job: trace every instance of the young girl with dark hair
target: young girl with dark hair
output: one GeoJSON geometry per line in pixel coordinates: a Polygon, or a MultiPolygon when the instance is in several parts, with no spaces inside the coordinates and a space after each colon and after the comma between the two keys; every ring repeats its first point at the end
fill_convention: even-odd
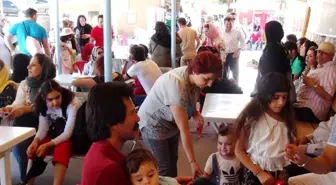
{"type": "MultiPolygon", "coordinates": [[[[77,112],[81,104],[71,91],[62,87],[54,80],[48,80],[41,85],[41,90],[35,101],[36,111],[39,115],[39,127],[36,135],[33,141],[27,149],[27,154],[29,158],[39,157],[44,158],[49,152],[53,151],[53,163],[55,166],[54,185],[62,184],[69,161],[70,160],[72,144],[70,140],[73,132],[77,112]]],[[[34,184],[34,179],[31,179],[28,184],[34,184]]]]}
{"type": "Polygon", "coordinates": [[[238,139],[235,151],[238,158],[246,168],[244,172],[244,181],[246,185],[257,185],[266,184],[271,185],[278,179],[284,180],[286,178],[285,169],[290,163],[284,159],[284,148],[287,143],[293,142],[296,132],[293,116],[292,106],[289,99],[290,83],[286,76],[275,72],[273,73],[269,73],[263,76],[258,80],[257,85],[259,91],[237,118],[237,133],[238,139]]]}

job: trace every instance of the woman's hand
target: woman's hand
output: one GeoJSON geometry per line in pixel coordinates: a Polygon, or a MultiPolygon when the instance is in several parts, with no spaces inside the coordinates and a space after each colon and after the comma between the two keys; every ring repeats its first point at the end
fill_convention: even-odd
{"type": "Polygon", "coordinates": [[[90,37],[90,34],[85,34],[81,35],[82,40],[83,39],[86,39],[90,37]]]}
{"type": "Polygon", "coordinates": [[[197,124],[197,129],[198,135],[201,135],[203,130],[204,122],[204,120],[202,116],[199,111],[195,110],[193,117],[194,122],[197,124]]]}
{"type": "Polygon", "coordinates": [[[14,109],[11,107],[6,107],[4,108],[0,108],[0,117],[2,116],[6,116],[14,109]]]}
{"type": "Polygon", "coordinates": [[[203,171],[200,167],[196,162],[192,162],[190,163],[192,174],[193,174],[193,178],[194,180],[198,177],[199,177],[203,176],[204,172],[203,171]]]}
{"type": "Polygon", "coordinates": [[[264,171],[261,171],[257,176],[262,185],[273,185],[275,181],[273,177],[273,176],[268,173],[264,171]]]}
{"type": "Polygon", "coordinates": [[[37,150],[39,145],[39,141],[36,139],[34,139],[32,143],[30,145],[27,150],[27,156],[31,158],[34,156],[37,150]]]}
{"type": "Polygon", "coordinates": [[[9,112],[8,117],[10,120],[13,120],[21,116],[27,112],[27,107],[25,106],[23,107],[21,107],[13,109],[9,112]]]}
{"type": "Polygon", "coordinates": [[[40,146],[38,148],[36,153],[38,157],[44,157],[47,153],[50,148],[54,146],[54,145],[51,140],[50,142],[43,144],[40,146]]]}

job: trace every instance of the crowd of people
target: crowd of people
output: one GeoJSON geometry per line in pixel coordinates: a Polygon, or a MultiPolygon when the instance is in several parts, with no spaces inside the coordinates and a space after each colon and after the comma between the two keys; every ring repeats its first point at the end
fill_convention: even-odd
{"type": "Polygon", "coordinates": [[[336,127],[334,113],[331,108],[335,95],[336,81],[335,46],[329,42],[324,42],[318,45],[306,38],[296,39],[294,35],[289,35],[285,44],[281,42],[284,36],[282,25],[276,21],[269,21],[265,27],[266,44],[259,62],[256,84],[251,100],[238,117],[233,126],[221,126],[218,134],[217,151],[210,155],[203,170],[197,159],[188,122],[192,117],[198,131],[202,131],[204,121],[197,106],[198,101],[203,106],[205,93],[242,93],[241,88],[237,85],[239,73],[238,60],[245,43],[241,32],[234,25],[234,18],[229,16],[224,19],[225,30],[220,30],[209,20],[203,24],[203,35],[200,39],[197,32],[187,26],[186,18],[179,18],[177,22],[180,30],[176,33],[177,55],[181,57],[180,67],[166,71],[161,70],[165,67],[171,67],[171,34],[168,26],[162,22],[156,22],[155,33],[150,39],[148,46],[142,44],[130,46],[128,61],[121,73],[112,72],[113,82],[105,82],[104,71],[103,16],[98,16],[98,26],[92,29],[83,15],[79,16],[75,29],[72,22],[65,22],[61,32],[61,48],[62,66],[56,66],[52,59],[47,36],[44,29],[36,23],[36,11],[28,8],[26,15],[28,19],[13,26],[6,37],[8,47],[13,53],[17,52],[9,41],[12,36],[17,35],[21,52],[15,55],[13,73],[10,73],[5,63],[0,60],[0,113],[2,122],[9,122],[9,126],[30,127],[37,129],[36,135],[15,146],[12,151],[19,165],[21,184],[33,184],[37,175],[29,172],[48,155],[52,153],[54,168],[54,185],[62,185],[75,145],[74,135],[82,134],[83,140],[89,140],[83,164],[81,185],[101,185],[110,184],[127,185],[131,184],[172,185],[182,184],[209,185],[227,184],[266,185],[285,182],[293,185],[304,184],[332,184],[336,179],[336,173],[331,171],[336,168],[336,127]],[[61,86],[54,80],[57,67],[61,67],[64,73],[70,73],[74,70],[71,63],[76,53],[80,53],[84,62],[82,69],[84,74],[93,75],[89,78],[73,80],[72,84],[79,91],[89,90],[87,101],[82,102],[75,96],[75,92],[61,86]],[[177,176],[178,151],[180,140],[187,157],[192,176],[188,177],[177,176]],[[301,138],[297,137],[296,121],[319,124],[318,128],[310,135],[301,138]],[[131,152],[125,156],[120,150],[126,141],[135,139],[140,133],[144,146],[131,152]],[[45,54],[38,53],[32,54],[27,44],[28,36],[32,37],[43,46],[45,54]],[[229,80],[228,75],[230,69],[235,80],[229,80]],[[127,83],[128,79],[135,79],[134,84],[127,83]],[[28,167],[28,161],[32,161],[32,168],[28,167]]]}

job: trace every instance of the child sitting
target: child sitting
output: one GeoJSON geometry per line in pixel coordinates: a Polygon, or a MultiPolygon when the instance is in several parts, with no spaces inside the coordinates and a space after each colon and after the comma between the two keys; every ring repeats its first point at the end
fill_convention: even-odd
{"type": "Polygon", "coordinates": [[[140,185],[144,184],[157,185],[176,185],[180,184],[176,181],[176,179],[169,177],[163,177],[159,176],[159,174],[155,158],[149,150],[142,148],[134,150],[126,157],[124,164],[125,170],[126,172],[129,176],[133,185],[140,185]]]}
{"type": "Polygon", "coordinates": [[[286,180],[287,177],[285,169],[290,163],[285,158],[285,153],[284,149],[285,145],[294,141],[295,133],[295,128],[293,116],[293,112],[289,98],[290,87],[290,83],[286,76],[275,72],[264,74],[257,82],[258,93],[257,94],[240,114],[237,120],[237,131],[238,139],[236,146],[235,153],[237,157],[246,168],[244,172],[244,181],[246,185],[274,184],[275,180],[286,180]]]}
{"type": "Polygon", "coordinates": [[[240,161],[236,157],[234,152],[235,148],[236,138],[234,130],[228,127],[223,127],[219,130],[218,137],[217,148],[217,152],[210,155],[208,159],[204,170],[206,178],[211,178],[212,183],[218,185],[228,184],[232,184],[239,185],[240,183],[239,177],[241,170],[241,166],[240,161]]]}

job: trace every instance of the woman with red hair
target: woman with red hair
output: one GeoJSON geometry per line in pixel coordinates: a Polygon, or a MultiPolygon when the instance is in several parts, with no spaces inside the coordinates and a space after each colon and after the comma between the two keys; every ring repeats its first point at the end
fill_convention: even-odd
{"type": "Polygon", "coordinates": [[[201,89],[211,86],[215,79],[221,77],[223,67],[221,59],[211,52],[200,52],[188,66],[177,68],[162,75],[158,78],[142,104],[138,113],[140,120],[140,128],[145,145],[151,150],[157,160],[159,169],[159,175],[164,176],[177,177],[177,171],[178,149],[179,138],[181,135],[182,144],[188,159],[194,177],[202,176],[203,172],[196,161],[188,120],[192,117],[199,128],[203,127],[203,118],[196,108],[196,103],[201,89]]]}

